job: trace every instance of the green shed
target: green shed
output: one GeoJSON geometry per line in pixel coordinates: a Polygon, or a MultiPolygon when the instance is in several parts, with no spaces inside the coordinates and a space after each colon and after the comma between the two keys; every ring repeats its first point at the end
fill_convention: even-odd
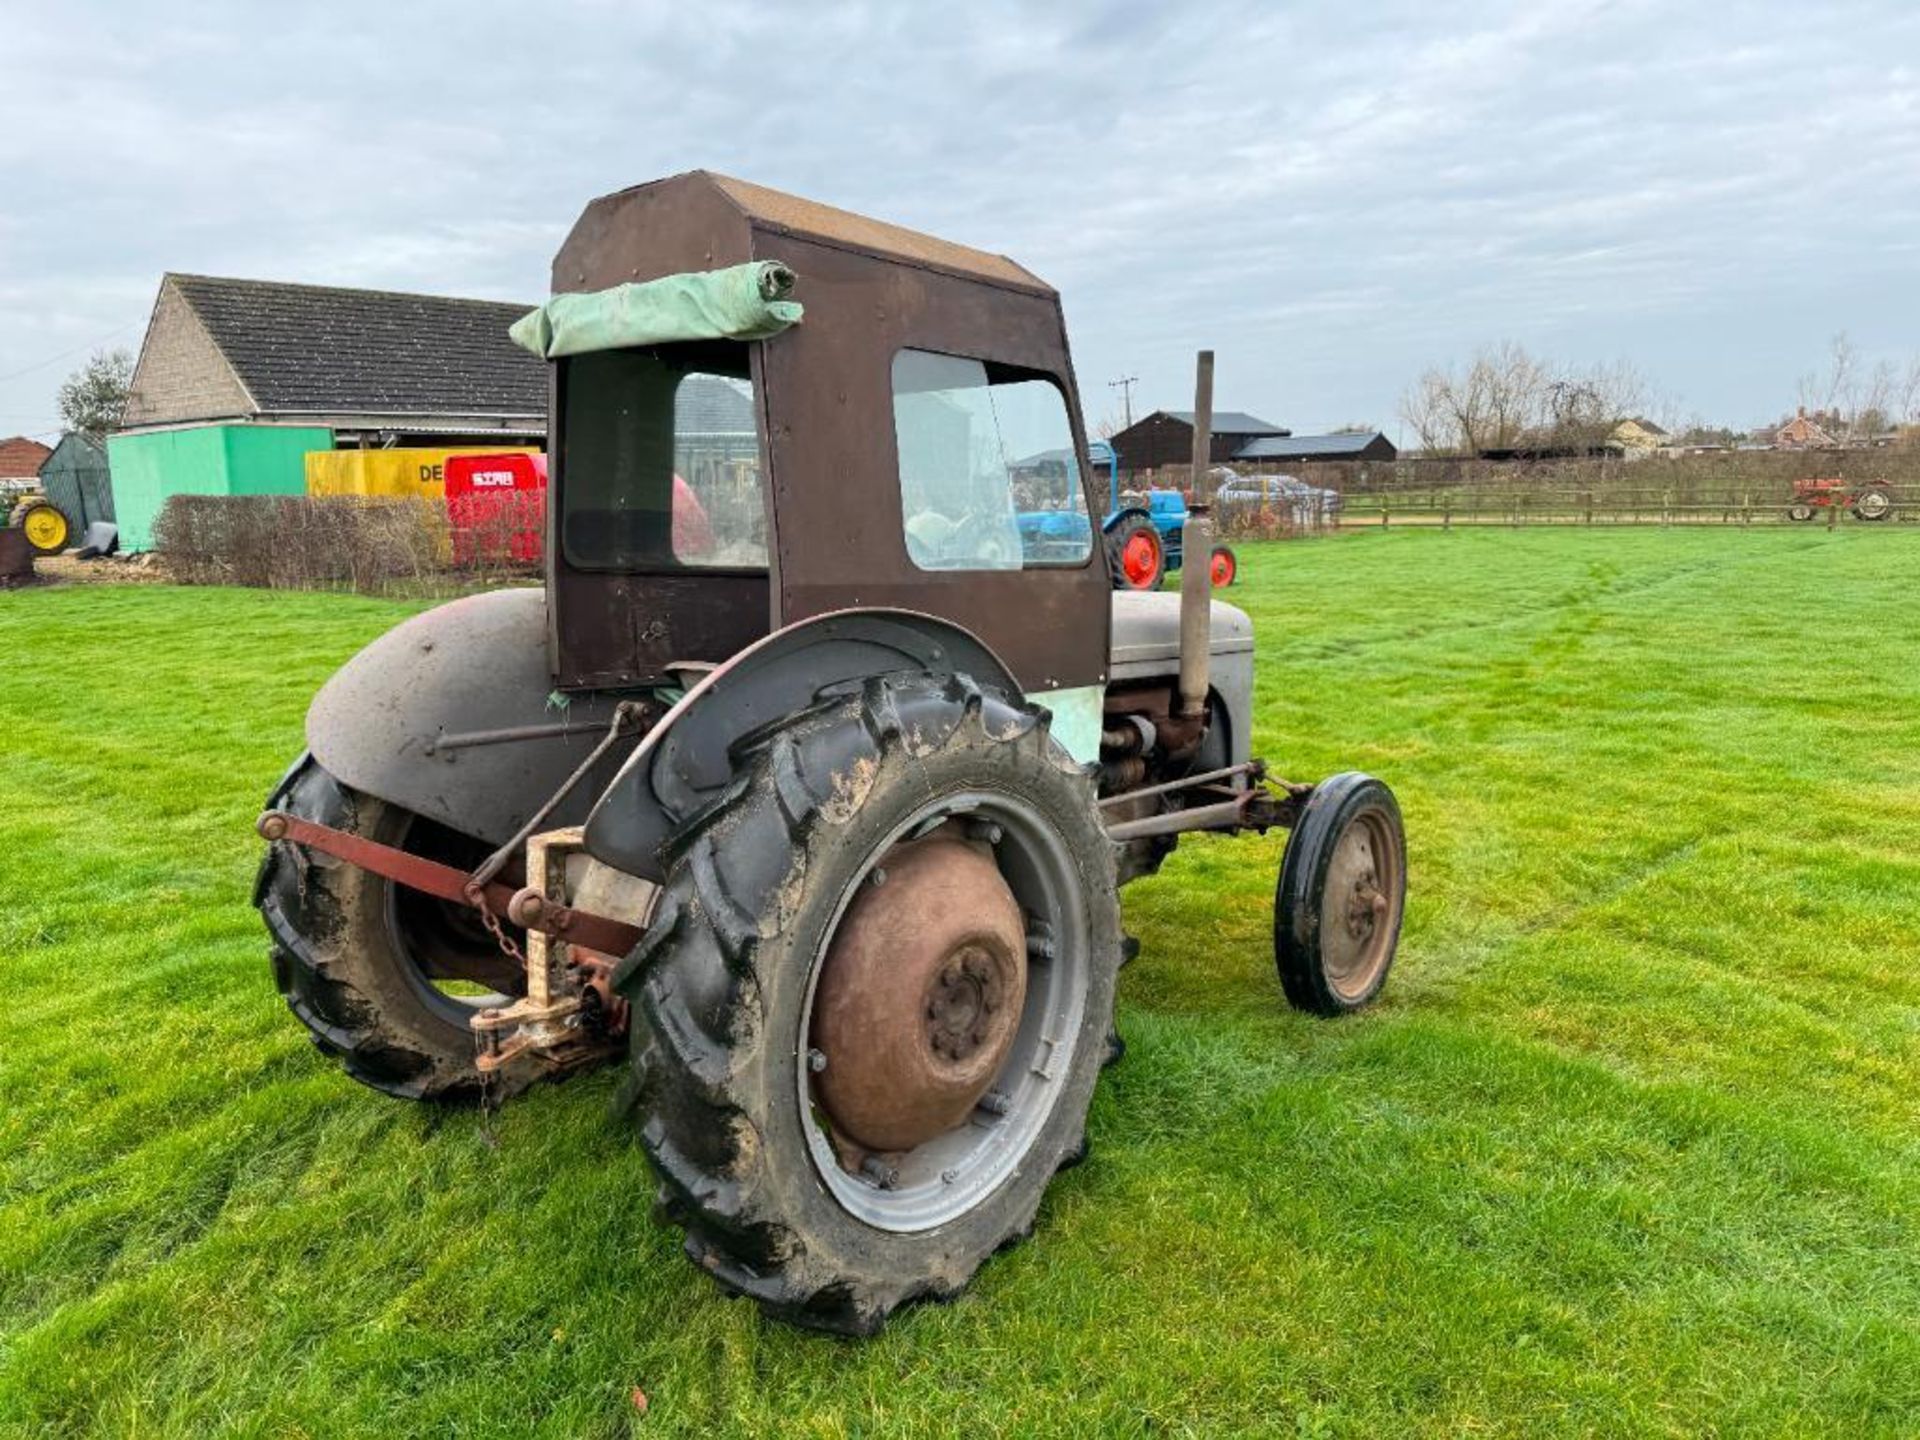
{"type": "Polygon", "coordinates": [[[101,521],[117,524],[107,456],[99,445],[75,431],[65,434],[38,471],[42,487],[51,502],[65,514],[71,527],[71,543],[80,544],[89,525],[101,521]]]}
{"type": "Polygon", "coordinates": [[[174,494],[249,495],[304,495],[306,452],[333,448],[333,431],[323,427],[240,424],[205,425],[113,435],[108,442],[123,550],[138,551],[152,548],[154,525],[167,498],[174,494]]]}

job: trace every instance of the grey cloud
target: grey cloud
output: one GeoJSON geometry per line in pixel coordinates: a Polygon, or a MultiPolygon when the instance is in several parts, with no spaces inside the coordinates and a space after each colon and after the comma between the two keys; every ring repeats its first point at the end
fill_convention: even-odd
{"type": "MultiPolygon", "coordinates": [[[[728,4],[212,6],[189,14],[129,5],[14,5],[0,23],[11,78],[0,111],[0,377],[113,332],[136,343],[160,271],[172,268],[517,298],[542,294],[550,252],[586,198],[649,177],[703,164],[1013,254],[1063,288],[1089,413],[1109,409],[1108,377],[1138,373],[1143,406],[1186,404],[1193,348],[1220,352],[1220,400],[1304,427],[1392,417],[1398,392],[1417,369],[1505,336],[1574,361],[1632,358],[1688,406],[1738,423],[1781,407],[1830,332],[1848,328],[1868,355],[1920,349],[1913,251],[1920,206],[1920,16],[1899,1],[1806,9],[1778,4],[1142,5],[780,6],[728,4]]],[[[0,433],[50,427],[58,362],[0,384],[0,433]]]]}

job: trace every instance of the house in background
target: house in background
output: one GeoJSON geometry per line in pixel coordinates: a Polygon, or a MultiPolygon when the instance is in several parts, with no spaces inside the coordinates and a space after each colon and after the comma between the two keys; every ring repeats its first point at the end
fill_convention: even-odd
{"type": "MultiPolygon", "coordinates": [[[[1191,463],[1194,432],[1193,411],[1156,411],[1111,437],[1110,442],[1123,469],[1133,472],[1191,463]]],[[[1217,464],[1229,462],[1241,447],[1253,439],[1289,436],[1290,431],[1243,412],[1217,411],[1212,418],[1210,461],[1217,464]]]]}
{"type": "Polygon", "coordinates": [[[1798,406],[1796,416],[1775,432],[1772,442],[1773,448],[1798,449],[1831,447],[1837,443],[1831,435],[1807,413],[1806,406],[1798,406]]]}
{"type": "MultiPolygon", "coordinates": [[[[0,501],[38,488],[40,468],[53,453],[51,447],[25,436],[15,436],[0,441],[0,501]]],[[[4,523],[4,509],[0,507],[0,523],[4,523]]]]}
{"type": "Polygon", "coordinates": [[[1230,457],[1235,461],[1254,462],[1299,462],[1324,461],[1392,462],[1398,458],[1397,447],[1380,431],[1302,436],[1283,435],[1258,437],[1247,442],[1230,457]]]}
{"type": "Polygon", "coordinates": [[[1646,417],[1629,417],[1618,422],[1611,431],[1610,441],[1617,445],[1627,458],[1641,458],[1673,444],[1673,436],[1664,428],[1646,417]]]}
{"type": "Polygon", "coordinates": [[[303,494],[308,452],[350,448],[542,446],[545,439],[548,366],[510,341],[506,329],[532,306],[476,300],[167,273],[163,277],[118,431],[108,443],[122,547],[137,550],[151,546],[153,521],[171,494],[303,494]]]}

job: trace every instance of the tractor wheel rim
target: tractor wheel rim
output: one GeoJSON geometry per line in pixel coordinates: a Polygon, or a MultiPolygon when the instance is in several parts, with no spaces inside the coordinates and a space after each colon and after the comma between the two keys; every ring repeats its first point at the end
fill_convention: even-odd
{"type": "Polygon", "coordinates": [[[1151,582],[1158,568],[1159,548],[1157,541],[1145,531],[1135,531],[1124,543],[1122,554],[1122,570],[1129,584],[1136,588],[1143,588],[1151,582]]]}
{"type": "MultiPolygon", "coordinates": [[[[877,1230],[904,1234],[932,1229],[969,1212],[1020,1170],[1071,1078],[1090,971],[1080,882],[1067,844],[1026,800],[997,792],[968,792],[940,798],[918,809],[874,850],[846,890],[808,982],[796,1052],[797,1100],[802,1127],[818,1177],[846,1212],[877,1230]],[[834,1073],[834,1051],[813,1042],[853,1043],[815,1025],[824,971],[856,900],[886,871],[891,883],[896,847],[940,825],[954,815],[976,828],[999,828],[991,859],[1024,927],[1023,952],[1045,937],[1047,960],[1026,967],[1024,994],[1005,1040],[989,1040],[996,1062],[977,1101],[956,1125],[901,1151],[871,1152],[835,1132],[820,1077],[834,1073]]],[[[907,1018],[922,1026],[939,1018],[917,1013],[907,1018]]]]}
{"type": "Polygon", "coordinates": [[[65,540],[66,525],[63,517],[49,507],[39,506],[29,511],[24,518],[23,527],[30,543],[37,549],[46,550],[59,547],[65,540]]]}
{"type": "Polygon", "coordinates": [[[1354,816],[1339,836],[1327,870],[1323,899],[1322,965],[1329,984],[1343,999],[1353,1001],[1364,997],[1393,954],[1401,898],[1400,853],[1384,813],[1369,809],[1354,816]]]}
{"type": "Polygon", "coordinates": [[[1885,511],[1888,506],[1888,501],[1885,495],[1878,491],[1869,491],[1861,496],[1858,504],[1860,510],[1864,513],[1877,516],[1885,511]]]}

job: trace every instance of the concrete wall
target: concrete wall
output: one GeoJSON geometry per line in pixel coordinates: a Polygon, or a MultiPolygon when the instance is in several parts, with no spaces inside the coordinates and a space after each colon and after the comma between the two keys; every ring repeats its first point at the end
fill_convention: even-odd
{"type": "Polygon", "coordinates": [[[109,437],[108,448],[121,548],[135,551],[153,548],[153,527],[167,498],[174,494],[303,494],[305,490],[305,456],[309,450],[332,448],[333,434],[326,428],[241,425],[206,425],[109,437]]]}

